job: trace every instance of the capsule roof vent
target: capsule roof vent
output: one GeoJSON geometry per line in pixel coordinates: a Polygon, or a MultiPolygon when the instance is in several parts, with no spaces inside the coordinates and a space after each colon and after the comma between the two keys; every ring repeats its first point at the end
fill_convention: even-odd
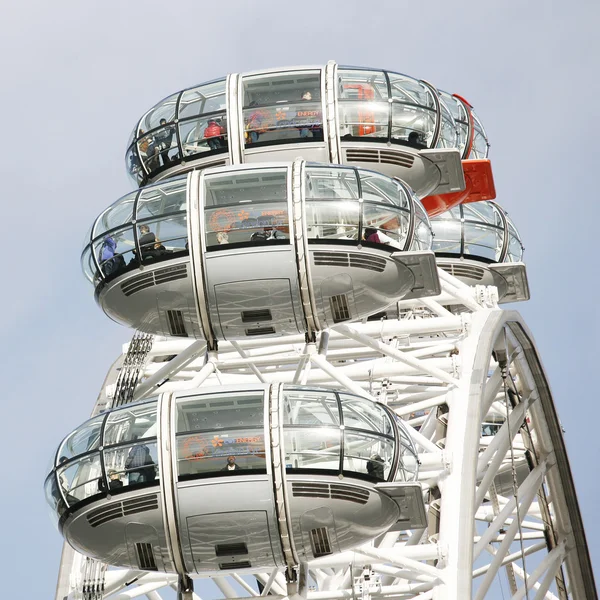
{"type": "Polygon", "coordinates": [[[349,308],[346,294],[341,294],[329,297],[330,307],[332,312],[333,318],[334,323],[337,323],[349,320],[350,318],[350,312],[349,308]]]}
{"type": "Polygon", "coordinates": [[[237,543],[219,544],[215,545],[215,552],[217,557],[233,556],[238,555],[248,555],[248,549],[246,543],[242,542],[237,543]]]}
{"type": "Polygon", "coordinates": [[[266,327],[251,328],[245,330],[246,336],[252,336],[271,335],[276,333],[275,327],[270,326],[266,327]]]}
{"type": "Polygon", "coordinates": [[[360,253],[330,252],[326,251],[315,251],[313,254],[313,261],[316,266],[348,267],[361,268],[378,272],[384,272],[386,264],[386,259],[380,256],[364,252],[360,253]]]}
{"type": "Polygon", "coordinates": [[[272,321],[272,314],[270,309],[259,309],[257,310],[247,310],[241,312],[242,322],[245,323],[251,323],[263,321],[272,321]]]}
{"type": "Polygon", "coordinates": [[[178,310],[166,310],[167,322],[170,334],[177,337],[188,337],[188,334],[186,330],[182,312],[178,310]]]}
{"type": "Polygon", "coordinates": [[[251,568],[251,563],[248,561],[240,561],[236,562],[229,562],[219,563],[219,568],[222,570],[229,570],[247,568],[251,568]]]}
{"type": "Polygon", "coordinates": [[[484,277],[485,271],[480,267],[468,264],[461,264],[443,263],[438,265],[439,267],[453,276],[458,278],[463,277],[478,281],[481,281],[484,277]]]}

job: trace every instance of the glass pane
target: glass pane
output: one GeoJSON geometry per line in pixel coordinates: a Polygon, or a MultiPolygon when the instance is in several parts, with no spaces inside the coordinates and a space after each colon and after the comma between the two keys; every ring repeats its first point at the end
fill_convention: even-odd
{"type": "Polygon", "coordinates": [[[205,177],[205,195],[204,204],[205,208],[217,206],[233,206],[250,204],[254,202],[279,202],[287,200],[287,170],[255,169],[257,170],[226,173],[205,177]]]}
{"type": "Polygon", "coordinates": [[[158,484],[158,470],[157,447],[156,442],[145,442],[104,451],[104,458],[108,481],[100,481],[99,485],[102,491],[110,491],[133,485],[156,481],[158,484]]]}
{"type": "Polygon", "coordinates": [[[523,247],[516,230],[513,224],[508,219],[509,239],[509,244],[507,257],[505,262],[518,262],[522,260],[523,254],[523,247]]]}
{"type": "Polygon", "coordinates": [[[125,159],[127,172],[136,185],[140,185],[145,176],[145,172],[143,168],[138,149],[137,144],[133,144],[127,150],[125,159]]]}
{"type": "Polygon", "coordinates": [[[484,201],[462,205],[463,216],[465,220],[486,223],[502,228],[504,227],[502,217],[499,210],[493,203],[484,201]]]}
{"type": "Polygon", "coordinates": [[[114,232],[95,242],[93,246],[95,254],[101,269],[105,277],[113,277],[121,273],[127,265],[136,263],[137,259],[135,255],[135,246],[132,227],[127,227],[129,228],[114,232]]]}
{"type": "Polygon", "coordinates": [[[461,250],[461,245],[462,225],[460,221],[460,215],[458,210],[444,212],[442,215],[431,220],[434,233],[433,244],[433,248],[434,252],[440,252],[456,254],[460,254],[461,250]]]}
{"type": "Polygon", "coordinates": [[[338,202],[322,201],[308,201],[305,206],[308,239],[330,239],[353,240],[358,241],[359,215],[359,203],[355,201],[342,201],[338,202]]]}
{"type": "Polygon", "coordinates": [[[344,434],[344,471],[350,471],[370,475],[373,479],[383,481],[389,477],[394,454],[394,443],[388,439],[345,431],[344,434]]]}
{"type": "Polygon", "coordinates": [[[356,175],[354,170],[346,168],[325,168],[321,167],[307,166],[305,173],[305,195],[306,199],[350,199],[357,200],[359,196],[356,175]]]}
{"type": "Polygon", "coordinates": [[[389,107],[388,103],[370,101],[356,102],[347,101],[339,104],[339,119],[340,135],[341,139],[359,138],[364,141],[369,141],[370,139],[383,140],[388,140],[389,116],[389,107]]]}
{"type": "Polygon", "coordinates": [[[108,416],[104,434],[103,446],[105,446],[127,442],[145,438],[157,436],[157,427],[156,423],[157,405],[156,401],[139,405],[135,405],[110,412],[108,416]]]}
{"type": "Polygon", "coordinates": [[[140,155],[145,166],[150,173],[162,167],[168,167],[171,162],[179,159],[179,154],[177,146],[177,140],[175,132],[175,126],[164,123],[165,126],[146,136],[143,140],[144,147],[147,140],[148,144],[145,153],[142,147],[142,142],[140,142],[140,155]]]}
{"type": "Polygon", "coordinates": [[[496,260],[500,253],[502,247],[503,231],[484,225],[465,223],[464,228],[465,242],[464,255],[472,254],[476,256],[487,258],[491,260],[496,260]]]}
{"type": "Polygon", "coordinates": [[[100,492],[99,482],[101,479],[101,474],[100,457],[99,453],[95,453],[61,467],[57,468],[57,475],[59,484],[66,498],[68,506],[71,506],[77,502],[83,500],[100,492]]]}
{"type": "Polygon", "coordinates": [[[162,121],[169,123],[175,119],[176,113],[176,106],[179,93],[177,93],[166,98],[147,112],[141,119],[138,127],[145,132],[158,127],[162,121]]]}
{"type": "Polygon", "coordinates": [[[472,149],[469,158],[476,159],[487,158],[489,149],[487,137],[481,123],[474,113],[472,113],[474,122],[474,136],[472,149]]]}
{"type": "Polygon", "coordinates": [[[409,249],[417,251],[424,250],[431,250],[432,244],[433,236],[428,216],[424,208],[416,196],[413,195],[413,205],[415,213],[415,227],[414,236],[409,249]]]}
{"type": "Polygon", "coordinates": [[[363,206],[363,237],[365,241],[378,244],[388,245],[400,250],[404,250],[409,224],[409,213],[398,209],[384,207],[365,203],[363,206]]]}
{"type": "Polygon", "coordinates": [[[260,392],[235,392],[206,395],[194,398],[177,398],[177,432],[207,431],[208,432],[230,428],[236,428],[248,426],[262,426],[264,419],[264,393],[260,392]]]}
{"type": "Polygon", "coordinates": [[[341,430],[337,428],[295,429],[288,425],[284,430],[284,444],[286,468],[293,469],[301,468],[310,469],[325,469],[339,471],[340,440],[341,430]]]}
{"type": "Polygon", "coordinates": [[[225,113],[221,113],[206,117],[200,117],[185,121],[179,123],[179,129],[183,152],[184,157],[200,154],[212,151],[219,152],[225,152],[228,148],[227,122],[225,113]]]}
{"type": "Polygon", "coordinates": [[[82,268],[85,276],[89,282],[93,283],[97,275],[94,264],[93,264],[91,247],[89,246],[85,248],[82,254],[81,261],[82,268]]]}
{"type": "Polygon", "coordinates": [[[201,85],[183,92],[180,101],[178,119],[183,119],[226,109],[226,80],[222,80],[215,82],[201,85]]]}
{"type": "Polygon", "coordinates": [[[428,147],[431,142],[435,128],[436,113],[410,105],[398,104],[394,103],[392,106],[392,130],[391,135],[392,141],[397,141],[408,145],[417,149],[423,149],[428,147]]]}
{"type": "Polygon", "coordinates": [[[133,192],[116,201],[99,216],[94,225],[92,237],[96,238],[104,233],[105,231],[131,223],[133,216],[134,203],[138,192],[133,192]]]}
{"type": "Polygon", "coordinates": [[[337,399],[334,393],[330,392],[293,390],[286,390],[284,394],[284,425],[339,425],[339,415],[337,399]]]}
{"type": "Polygon", "coordinates": [[[271,202],[262,204],[253,202],[238,207],[206,209],[205,213],[206,225],[206,244],[208,248],[230,243],[251,242],[256,243],[289,240],[289,225],[288,206],[287,202],[271,202]]]}
{"type": "Polygon", "coordinates": [[[79,455],[98,448],[100,441],[100,431],[104,418],[104,414],[88,421],[82,425],[76,430],[67,436],[61,445],[58,454],[58,464],[79,455]]]}
{"type": "Polygon", "coordinates": [[[458,141],[456,125],[449,111],[443,102],[440,102],[441,108],[441,117],[442,119],[440,133],[440,137],[435,147],[442,148],[457,148],[458,141]]]}
{"type": "Polygon", "coordinates": [[[417,105],[435,111],[435,104],[434,99],[430,90],[426,85],[413,78],[404,75],[388,72],[388,76],[390,81],[391,91],[392,97],[395,101],[405,103],[417,105]]]}
{"type": "Polygon", "coordinates": [[[59,489],[55,474],[51,472],[51,474],[46,480],[44,486],[45,495],[47,503],[53,511],[57,511],[60,504],[62,504],[63,512],[65,507],[59,489]]]}
{"type": "Polygon", "coordinates": [[[320,74],[316,72],[291,72],[243,77],[244,103],[243,117],[246,146],[259,142],[263,143],[286,141],[295,142],[300,141],[323,140],[322,109],[320,93],[320,74]]]}
{"type": "Polygon", "coordinates": [[[388,101],[388,95],[387,82],[383,72],[366,70],[359,70],[340,68],[338,71],[338,97],[339,101],[352,100],[367,102],[372,101],[388,101]]]}
{"type": "Polygon", "coordinates": [[[219,433],[217,436],[210,433],[203,435],[186,435],[177,437],[178,475],[183,476],[191,476],[206,473],[225,475],[256,469],[266,470],[264,430],[247,428],[219,433]]]}
{"type": "Polygon", "coordinates": [[[387,177],[368,171],[360,170],[359,173],[361,182],[362,194],[363,199],[373,202],[380,202],[386,204],[391,204],[409,210],[409,201],[403,188],[395,181],[387,177]]]}
{"type": "Polygon", "coordinates": [[[183,211],[186,211],[186,200],[187,178],[185,177],[163,183],[147,187],[142,190],[138,202],[136,220],[141,220],[152,217],[156,217],[164,214],[183,211]]]}
{"type": "Polygon", "coordinates": [[[394,437],[394,432],[393,427],[389,417],[385,410],[378,404],[367,400],[344,394],[340,394],[340,398],[342,405],[344,424],[345,428],[357,428],[387,435],[394,437]]]}
{"type": "Polygon", "coordinates": [[[147,221],[138,226],[140,247],[144,263],[168,258],[169,255],[188,251],[188,243],[187,214],[182,213],[178,215],[153,221],[147,221]]]}

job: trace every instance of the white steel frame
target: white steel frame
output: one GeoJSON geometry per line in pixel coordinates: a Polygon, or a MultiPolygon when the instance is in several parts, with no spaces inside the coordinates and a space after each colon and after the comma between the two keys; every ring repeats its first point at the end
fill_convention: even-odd
{"type": "MultiPolygon", "coordinates": [[[[332,385],[388,404],[404,421],[419,452],[419,476],[428,515],[428,530],[390,531],[371,543],[340,554],[322,557],[299,567],[300,576],[295,584],[287,584],[283,569],[253,574],[265,586],[261,594],[236,572],[209,574],[225,598],[250,597],[277,598],[290,597],[317,600],[387,598],[433,600],[457,600],[496,597],[501,584],[506,598],[590,600],[597,597],[588,552],[561,431],[549,389],[531,337],[519,314],[498,309],[495,288],[469,287],[439,269],[443,293],[436,298],[399,302],[397,318],[336,326],[308,344],[303,336],[219,343],[218,351],[206,352],[205,341],[155,338],[135,399],[148,396],[159,389],[165,392],[201,386],[253,381],[332,385]],[[152,361],[167,355],[177,355],[168,363],[152,361]]],[[[140,598],[162,600],[160,588],[177,588],[177,576],[105,567],[64,547],[56,599],[102,598],[109,600],[140,598]],[[81,594],[84,584],[98,595],[81,594]]],[[[201,583],[196,579],[196,593],[180,592],[181,599],[200,599],[201,583]]],[[[105,400],[112,390],[109,384],[100,395],[105,400]]]]}

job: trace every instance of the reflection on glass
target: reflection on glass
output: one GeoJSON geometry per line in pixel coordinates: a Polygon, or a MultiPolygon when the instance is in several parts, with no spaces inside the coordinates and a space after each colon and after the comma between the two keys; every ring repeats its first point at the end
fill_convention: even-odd
{"type": "Polygon", "coordinates": [[[252,470],[266,470],[266,462],[264,433],[263,429],[243,428],[214,434],[210,432],[182,435],[177,435],[177,450],[178,472],[179,476],[191,476],[209,473],[225,475],[252,470]]]}
{"type": "Polygon", "coordinates": [[[307,233],[309,239],[319,239],[358,240],[359,218],[359,203],[355,201],[345,200],[333,203],[325,201],[320,202],[312,201],[306,203],[305,208],[307,233]]]}
{"type": "Polygon", "coordinates": [[[191,89],[185,90],[182,94],[180,101],[178,118],[181,120],[226,109],[226,79],[214,82],[202,85],[191,89]]]}
{"type": "Polygon", "coordinates": [[[225,152],[228,148],[228,144],[227,125],[225,113],[218,115],[213,115],[209,117],[199,117],[192,120],[180,122],[179,129],[183,152],[183,156],[186,157],[211,151],[220,152],[225,152]]]}
{"type": "Polygon", "coordinates": [[[291,469],[322,469],[339,471],[340,440],[341,431],[338,427],[334,428],[296,429],[287,425],[284,430],[284,441],[286,468],[291,469]]]}
{"type": "Polygon", "coordinates": [[[518,234],[514,226],[508,217],[506,217],[508,226],[509,237],[508,254],[507,252],[506,262],[518,262],[522,260],[524,248],[518,236],[518,234]]]}
{"type": "Polygon", "coordinates": [[[285,392],[284,401],[284,425],[339,425],[339,415],[337,399],[333,392],[317,391],[289,390],[285,392]]]}
{"type": "Polygon", "coordinates": [[[264,403],[264,397],[262,392],[240,392],[203,395],[196,398],[178,398],[177,403],[177,432],[218,431],[229,428],[256,426],[262,427],[264,419],[263,411],[264,403]]]}
{"type": "Polygon", "coordinates": [[[60,447],[57,455],[59,464],[69,459],[98,448],[100,444],[100,430],[104,419],[104,415],[100,415],[90,420],[81,426],[64,439],[60,447]]]}
{"type": "Polygon", "coordinates": [[[104,277],[114,277],[124,271],[127,265],[136,260],[135,253],[135,243],[131,226],[125,229],[114,231],[94,242],[93,248],[104,277]]]}
{"type": "Polygon", "coordinates": [[[133,440],[157,436],[156,418],[157,412],[157,405],[155,400],[151,402],[138,405],[132,405],[109,413],[105,427],[103,444],[104,446],[133,441],[133,440]]]}
{"type": "Polygon", "coordinates": [[[356,433],[346,430],[344,433],[344,457],[343,470],[366,474],[374,479],[382,481],[388,478],[394,455],[394,442],[385,438],[356,433]]]}
{"type": "Polygon", "coordinates": [[[97,218],[94,224],[91,237],[96,238],[105,232],[131,222],[133,215],[135,199],[138,193],[137,191],[124,196],[116,201],[97,218]]]}
{"type": "Polygon", "coordinates": [[[114,491],[126,487],[139,484],[158,482],[158,458],[156,442],[145,442],[122,446],[104,451],[105,465],[108,481],[100,479],[98,483],[99,491],[114,491]]]}
{"type": "Polygon", "coordinates": [[[95,494],[99,493],[98,482],[101,477],[100,457],[99,452],[86,456],[78,460],[68,463],[61,467],[57,467],[57,480],[68,506],[70,506],[95,494]]]}
{"type": "Polygon", "coordinates": [[[367,201],[394,205],[403,208],[408,211],[409,209],[409,202],[403,187],[395,181],[389,178],[373,172],[361,170],[359,171],[362,190],[362,198],[367,201]]]}
{"type": "Polygon", "coordinates": [[[364,203],[363,208],[363,224],[364,231],[363,236],[366,241],[373,243],[388,245],[400,250],[404,250],[408,231],[409,219],[409,213],[398,209],[382,207],[374,204],[364,203]]]}
{"type": "Polygon", "coordinates": [[[420,251],[427,250],[431,250],[433,237],[433,234],[428,216],[420,201],[413,194],[413,206],[415,214],[415,228],[412,242],[411,242],[409,250],[420,251]]]}
{"type": "Polygon", "coordinates": [[[137,206],[136,219],[141,220],[171,213],[186,211],[186,200],[187,178],[180,178],[168,180],[167,182],[143,188],[140,193],[137,206]]]}
{"type": "Polygon", "coordinates": [[[247,77],[243,77],[243,121],[246,147],[259,143],[273,143],[307,141],[323,141],[323,121],[320,90],[320,73],[313,71],[288,71],[290,72],[247,77]]]}
{"type": "Polygon", "coordinates": [[[478,159],[487,158],[489,150],[489,145],[485,131],[481,123],[473,111],[472,113],[474,124],[474,132],[472,149],[469,158],[472,159],[478,159]]]}
{"type": "Polygon", "coordinates": [[[319,167],[307,165],[305,179],[305,194],[307,200],[322,200],[351,199],[355,200],[359,197],[356,173],[353,169],[340,167],[338,168],[319,167]]]}
{"type": "Polygon", "coordinates": [[[161,122],[170,123],[175,119],[176,114],[177,100],[179,93],[176,93],[166,98],[147,112],[139,122],[138,127],[144,131],[148,131],[157,127],[163,123],[161,122]]]}
{"type": "Polygon", "coordinates": [[[373,402],[368,402],[363,399],[353,396],[345,394],[340,394],[344,423],[346,428],[350,427],[369,431],[393,437],[394,431],[389,416],[385,411],[382,406],[373,402]]]}

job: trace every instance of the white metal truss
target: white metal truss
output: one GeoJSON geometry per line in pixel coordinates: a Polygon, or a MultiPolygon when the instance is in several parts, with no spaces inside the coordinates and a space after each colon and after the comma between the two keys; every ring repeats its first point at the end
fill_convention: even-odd
{"type": "MultiPolygon", "coordinates": [[[[427,530],[388,532],[369,544],[344,553],[322,557],[304,566],[309,574],[288,588],[283,570],[255,573],[261,592],[247,575],[214,573],[211,578],[224,597],[303,598],[314,600],[393,598],[397,599],[454,600],[499,597],[500,585],[505,598],[590,600],[597,597],[587,547],[559,422],[533,340],[518,313],[497,308],[495,288],[471,288],[440,270],[443,291],[436,299],[400,301],[396,315],[376,321],[338,325],[310,343],[301,336],[219,343],[218,351],[205,352],[205,342],[156,337],[134,396],[138,399],[156,392],[251,381],[331,385],[386,403],[404,420],[419,452],[419,480],[422,485],[428,520],[427,530]]],[[[162,600],[161,588],[178,588],[177,576],[109,568],[84,558],[66,547],[63,554],[56,599],[162,600]]],[[[120,361],[116,361],[96,408],[109,404],[120,361]]],[[[196,578],[196,593],[180,591],[180,599],[200,599],[202,586],[196,578]]]]}

